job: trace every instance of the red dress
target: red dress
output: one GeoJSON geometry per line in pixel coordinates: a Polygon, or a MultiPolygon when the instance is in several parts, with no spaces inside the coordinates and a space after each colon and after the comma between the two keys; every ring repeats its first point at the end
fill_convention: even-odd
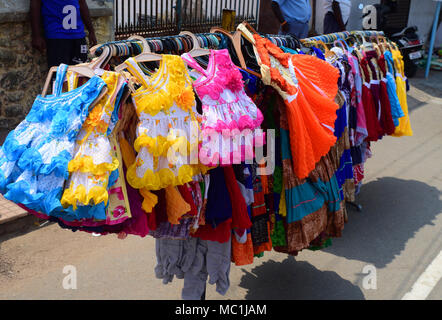
{"type": "Polygon", "coordinates": [[[370,82],[369,82],[371,78],[367,68],[367,61],[364,57],[360,64],[365,77],[365,80],[362,87],[362,99],[366,120],[368,136],[366,138],[367,141],[377,141],[383,134],[383,130],[379,122],[376,112],[376,107],[372,92],[370,89],[370,82]]]}

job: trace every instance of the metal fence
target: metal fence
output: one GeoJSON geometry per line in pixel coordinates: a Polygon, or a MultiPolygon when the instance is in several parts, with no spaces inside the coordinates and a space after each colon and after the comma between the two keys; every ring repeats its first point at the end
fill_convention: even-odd
{"type": "Polygon", "coordinates": [[[196,33],[201,32],[208,32],[211,27],[216,26],[221,26],[221,22],[223,9],[235,10],[235,19],[236,25],[245,20],[253,25],[257,25],[259,12],[260,0],[114,0],[114,13],[115,39],[123,39],[135,34],[146,36],[159,36],[176,34],[183,30],[191,31],[196,33]]]}

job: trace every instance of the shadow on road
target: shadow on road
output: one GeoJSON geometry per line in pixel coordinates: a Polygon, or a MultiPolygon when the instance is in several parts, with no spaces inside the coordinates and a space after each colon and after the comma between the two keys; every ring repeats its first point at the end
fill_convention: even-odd
{"type": "Polygon", "coordinates": [[[359,300],[365,298],[360,288],[349,281],[342,278],[336,273],[331,271],[320,271],[307,262],[301,261],[296,261],[294,257],[290,256],[282,262],[277,262],[273,260],[269,260],[254,268],[249,272],[243,269],[244,275],[241,279],[239,286],[248,290],[245,299],[251,300],[255,299],[260,300],[286,300],[347,299],[359,300]]]}
{"type": "Polygon", "coordinates": [[[333,239],[333,245],[323,250],[332,254],[350,259],[364,261],[372,264],[379,268],[385,267],[389,263],[404,250],[407,241],[412,238],[421,227],[432,224],[433,219],[442,212],[441,192],[436,188],[415,180],[406,180],[389,177],[383,177],[362,186],[361,193],[357,200],[363,207],[362,212],[349,211],[349,220],[344,229],[342,238],[333,239]]]}
{"type": "Polygon", "coordinates": [[[410,95],[408,95],[407,98],[408,112],[411,113],[418,109],[427,105],[428,105],[428,101],[422,101],[417,99],[410,95]]]}

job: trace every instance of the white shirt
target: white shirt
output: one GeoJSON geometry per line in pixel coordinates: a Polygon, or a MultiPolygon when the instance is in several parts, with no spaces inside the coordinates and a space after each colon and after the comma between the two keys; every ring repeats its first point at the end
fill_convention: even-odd
{"type": "MultiPolygon", "coordinates": [[[[346,24],[349,18],[350,13],[351,9],[351,0],[334,0],[339,3],[341,12],[342,19],[344,24],[346,24]]],[[[324,8],[326,13],[330,11],[331,12],[333,12],[332,5],[333,0],[324,0],[324,8]]]]}

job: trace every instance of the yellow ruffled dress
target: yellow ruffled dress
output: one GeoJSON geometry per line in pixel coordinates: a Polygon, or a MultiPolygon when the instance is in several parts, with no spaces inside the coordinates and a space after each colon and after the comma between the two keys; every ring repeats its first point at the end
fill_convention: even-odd
{"type": "Polygon", "coordinates": [[[127,180],[135,189],[157,190],[172,186],[181,185],[191,181],[200,173],[205,173],[208,169],[199,163],[198,157],[199,133],[200,129],[199,116],[196,111],[195,98],[190,78],[184,63],[179,56],[171,55],[162,55],[158,71],[150,77],[146,76],[133,58],[129,58],[125,63],[129,72],[138,80],[141,85],[132,95],[132,99],[135,106],[139,121],[137,128],[137,138],[134,143],[134,147],[138,154],[135,162],[127,169],[127,180]]]}
{"type": "Polygon", "coordinates": [[[395,129],[393,136],[399,137],[402,136],[412,136],[413,132],[411,126],[408,110],[407,98],[406,89],[406,83],[404,71],[404,65],[403,58],[399,50],[391,50],[394,61],[396,69],[396,88],[399,101],[404,114],[404,117],[399,118],[399,125],[395,129]]]}
{"type": "MultiPolygon", "coordinates": [[[[82,128],[77,137],[74,156],[68,165],[70,176],[63,194],[61,201],[62,205],[66,208],[72,206],[74,211],[80,206],[97,205],[101,203],[108,204],[108,186],[110,173],[119,167],[119,162],[115,155],[108,137],[108,129],[111,122],[111,117],[115,107],[117,96],[125,81],[122,75],[114,72],[105,71],[101,77],[107,85],[108,90],[106,94],[95,106],[89,114],[82,128]]],[[[105,217],[94,217],[103,219],[105,217]]]]}

